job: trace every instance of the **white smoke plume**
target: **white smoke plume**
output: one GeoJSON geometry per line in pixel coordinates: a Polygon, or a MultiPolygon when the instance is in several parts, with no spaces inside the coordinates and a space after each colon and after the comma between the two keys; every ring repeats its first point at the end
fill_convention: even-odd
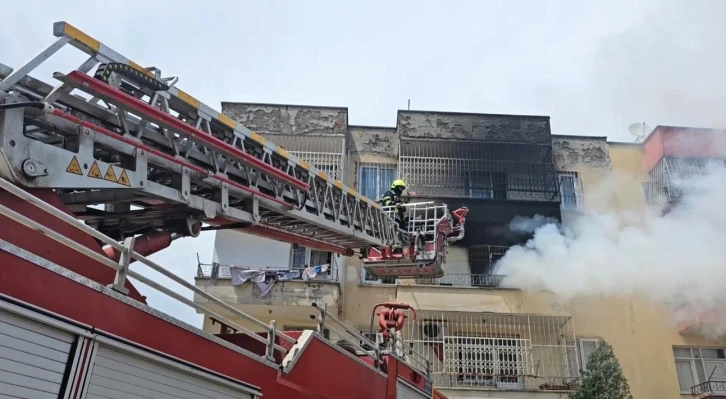
{"type": "Polygon", "coordinates": [[[680,202],[663,216],[659,210],[650,209],[640,213],[624,212],[586,212],[562,228],[552,223],[537,228],[532,238],[525,245],[512,247],[496,266],[496,274],[506,275],[504,285],[528,290],[544,290],[552,292],[562,300],[570,300],[579,296],[645,296],[657,302],[689,303],[692,309],[711,309],[720,305],[726,288],[726,169],[722,166],[711,166],[705,175],[677,182],[683,193],[680,202]]]}
{"type": "Polygon", "coordinates": [[[533,233],[539,228],[545,225],[550,224],[558,224],[559,222],[557,219],[543,216],[538,214],[533,217],[529,217],[517,216],[511,221],[509,226],[510,230],[520,233],[533,233]]]}

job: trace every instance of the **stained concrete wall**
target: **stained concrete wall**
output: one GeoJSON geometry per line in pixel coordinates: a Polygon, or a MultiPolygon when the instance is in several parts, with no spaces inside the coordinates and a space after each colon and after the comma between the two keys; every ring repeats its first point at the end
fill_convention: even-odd
{"type": "Polygon", "coordinates": [[[566,136],[558,135],[552,135],[553,159],[557,170],[566,171],[576,171],[584,167],[589,168],[606,169],[610,167],[610,157],[608,144],[605,137],[566,136]]]}
{"type": "Polygon", "coordinates": [[[397,123],[398,132],[402,137],[440,139],[450,139],[483,140],[496,142],[550,144],[551,136],[549,117],[543,116],[530,116],[448,113],[416,111],[399,111],[397,123]]]}
{"type": "MultiPolygon", "coordinates": [[[[594,209],[610,209],[615,203],[614,191],[606,183],[610,182],[611,170],[611,163],[609,149],[606,137],[567,136],[555,135],[552,139],[553,160],[557,171],[566,171],[577,172],[582,185],[583,201],[581,208],[594,209]]],[[[562,210],[563,223],[567,223],[578,213],[570,210],[562,210]]]]}
{"type": "Polygon", "coordinates": [[[261,134],[309,135],[346,135],[348,120],[348,108],[262,104],[222,102],[222,113],[245,126],[249,129],[261,134]]]}
{"type": "Polygon", "coordinates": [[[379,127],[357,126],[348,126],[349,138],[348,142],[351,155],[362,155],[366,154],[377,155],[393,158],[397,157],[399,142],[399,137],[395,127],[379,127]]]}

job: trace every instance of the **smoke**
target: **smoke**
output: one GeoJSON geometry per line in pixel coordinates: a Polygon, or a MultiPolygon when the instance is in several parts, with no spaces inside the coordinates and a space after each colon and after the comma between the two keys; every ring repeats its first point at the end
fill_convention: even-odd
{"type": "Polygon", "coordinates": [[[527,217],[517,216],[511,221],[509,226],[510,230],[520,233],[533,233],[539,228],[545,225],[550,224],[558,224],[559,222],[557,219],[540,215],[536,215],[531,218],[527,217]]]}
{"type": "MultiPolygon", "coordinates": [[[[512,247],[494,268],[497,274],[505,275],[504,285],[528,290],[545,290],[553,293],[563,300],[571,300],[579,296],[645,296],[657,302],[688,303],[691,314],[695,309],[711,309],[720,306],[726,284],[726,178],[726,167],[711,164],[705,174],[675,183],[684,192],[679,202],[664,215],[658,210],[650,209],[640,212],[586,212],[563,227],[548,223],[536,229],[532,238],[524,245],[512,247]]],[[[534,218],[529,224],[519,221],[513,225],[527,227],[537,223],[534,218]]]]}

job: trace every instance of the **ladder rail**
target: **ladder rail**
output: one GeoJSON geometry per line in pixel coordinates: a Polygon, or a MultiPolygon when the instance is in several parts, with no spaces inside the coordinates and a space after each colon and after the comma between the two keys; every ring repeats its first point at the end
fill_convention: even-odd
{"type": "MultiPolygon", "coordinates": [[[[179,152],[178,133],[185,133],[197,146],[187,146],[182,157],[194,162],[181,164],[182,172],[187,171],[206,186],[216,188],[218,198],[235,195],[236,200],[250,200],[259,207],[259,211],[245,209],[249,216],[242,214],[231,215],[232,219],[289,232],[291,236],[297,234],[308,239],[318,239],[350,249],[360,249],[371,246],[397,245],[399,239],[394,221],[383,213],[380,206],[276,145],[175,87],[176,78],[163,80],[157,68],[146,69],[65,22],[54,23],[53,33],[58,39],[51,47],[16,71],[0,63],[1,97],[6,97],[11,88],[36,100],[47,101],[66,111],[53,116],[69,118],[89,115],[123,133],[101,138],[108,130],[95,134],[98,143],[114,147],[121,146],[108,143],[121,137],[153,143],[156,148],[166,145],[169,151],[156,153],[148,147],[143,150],[147,160],[168,168],[179,169],[179,152]],[[100,108],[98,96],[86,101],[70,94],[73,89],[89,92],[88,86],[108,92],[114,88],[85,74],[98,63],[120,63],[128,66],[141,76],[170,83],[164,92],[154,92],[142,86],[141,92],[162,104],[159,109],[126,94],[114,97],[112,103],[117,107],[100,108]],[[62,83],[54,88],[27,75],[46,58],[65,44],[70,44],[90,56],[78,69],[67,75],[55,74],[62,83]],[[246,178],[255,183],[250,187],[241,187],[238,180],[246,178]],[[209,169],[192,168],[199,162],[208,165],[209,169]],[[117,110],[118,102],[125,102],[126,110],[117,110]],[[220,159],[226,162],[220,168],[220,159]],[[178,116],[172,117],[171,110],[178,116]]],[[[225,200],[218,204],[197,201],[196,209],[203,209],[206,216],[213,219],[218,214],[225,216],[225,200]]],[[[176,193],[150,182],[143,190],[147,196],[160,196],[155,191],[163,192],[162,198],[170,200],[176,193]]],[[[141,151],[141,147],[125,140],[126,150],[141,151]]]]}
{"type": "Polygon", "coordinates": [[[58,219],[125,253],[129,256],[124,264],[118,263],[109,258],[86,247],[5,206],[0,204],[0,214],[28,227],[96,261],[117,271],[117,283],[120,275],[124,276],[120,280],[121,287],[127,275],[156,290],[191,307],[228,324],[261,343],[269,345],[268,351],[273,349],[287,354],[287,349],[275,343],[234,322],[214,311],[189,299],[137,272],[129,269],[128,259],[132,258],[206,299],[234,315],[248,321],[257,326],[273,332],[272,336],[277,337],[287,342],[295,344],[296,340],[274,329],[274,321],[269,325],[233,307],[212,295],[190,283],[158,264],[111,238],[90,227],[42,200],[24,191],[5,179],[0,178],[0,188],[29,203],[58,219]]]}

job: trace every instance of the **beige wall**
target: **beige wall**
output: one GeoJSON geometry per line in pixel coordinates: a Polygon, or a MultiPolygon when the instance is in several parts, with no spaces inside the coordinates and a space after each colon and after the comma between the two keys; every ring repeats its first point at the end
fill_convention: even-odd
{"type": "MultiPolygon", "coordinates": [[[[680,335],[675,325],[671,309],[666,305],[649,302],[639,298],[579,298],[568,303],[561,303],[548,293],[527,293],[515,290],[400,285],[362,284],[360,280],[360,262],[358,258],[347,258],[339,301],[343,319],[354,328],[368,329],[371,309],[377,303],[389,301],[406,302],[419,309],[447,311],[490,312],[559,315],[571,315],[574,321],[576,335],[580,337],[601,338],[612,344],[636,399],[681,399],[672,352],[673,345],[714,346],[726,347],[726,341],[713,342],[702,337],[680,335]]],[[[642,209],[644,203],[642,183],[648,179],[642,168],[642,151],[640,146],[614,143],[604,145],[604,139],[587,139],[579,141],[571,137],[559,138],[562,149],[555,153],[558,170],[576,171],[580,175],[586,207],[595,209],[630,210],[642,209]]],[[[521,392],[467,389],[445,389],[445,393],[451,398],[486,398],[555,399],[565,398],[566,394],[550,392],[521,392]]],[[[256,307],[246,306],[243,310],[272,309],[273,313],[255,312],[255,316],[264,321],[276,317],[279,326],[303,323],[312,312],[304,306],[256,307]]],[[[443,267],[448,273],[469,273],[467,249],[454,247],[449,254],[449,262],[443,267]]],[[[369,162],[395,162],[395,158],[378,154],[354,154],[349,157],[348,180],[355,188],[355,163],[360,161],[369,162]]],[[[218,328],[205,319],[204,330],[219,332],[218,328]]]]}
{"type": "Polygon", "coordinates": [[[642,145],[622,143],[610,143],[610,155],[612,163],[613,179],[618,190],[615,189],[617,205],[620,210],[638,210],[643,208],[645,204],[645,199],[643,189],[643,183],[649,181],[648,174],[644,171],[643,161],[644,154],[642,145]]]}

